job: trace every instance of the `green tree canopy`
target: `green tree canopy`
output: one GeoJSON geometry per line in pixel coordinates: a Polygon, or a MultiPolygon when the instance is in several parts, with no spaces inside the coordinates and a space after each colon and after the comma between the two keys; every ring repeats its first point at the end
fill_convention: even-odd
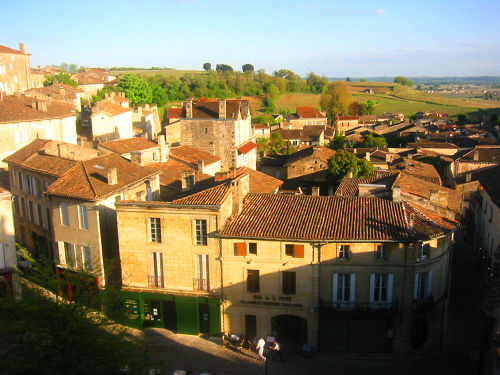
{"type": "Polygon", "coordinates": [[[306,83],[311,93],[318,94],[322,93],[324,89],[328,83],[328,79],[325,77],[321,77],[313,72],[311,72],[307,75],[306,79],[306,83]]]}
{"type": "Polygon", "coordinates": [[[376,102],[372,100],[367,100],[366,102],[360,103],[360,114],[365,115],[373,114],[375,110],[376,106],[376,102]]]}
{"type": "Polygon", "coordinates": [[[46,87],[51,85],[55,83],[63,83],[76,88],[78,87],[78,83],[76,80],[72,79],[70,74],[63,72],[61,72],[57,74],[46,74],[45,77],[43,84],[46,87]]]}
{"type": "Polygon", "coordinates": [[[336,134],[332,141],[331,143],[330,141],[329,147],[334,150],[339,150],[344,149],[345,145],[345,138],[343,135],[337,134],[336,134]]]}
{"type": "Polygon", "coordinates": [[[136,75],[128,73],[121,77],[118,86],[118,90],[125,92],[125,96],[133,103],[139,105],[149,104],[153,102],[153,94],[152,89],[148,81],[136,75]]]}
{"type": "Polygon", "coordinates": [[[348,113],[349,105],[352,101],[350,89],[348,84],[344,81],[337,81],[328,85],[326,89],[321,96],[320,103],[321,107],[327,114],[330,119],[334,119],[336,115],[343,115],[348,113]]]}
{"type": "Polygon", "coordinates": [[[165,105],[167,103],[168,99],[167,95],[165,91],[158,83],[154,82],[149,82],[150,87],[152,92],[152,103],[153,103],[160,107],[165,105]]]}
{"type": "Polygon", "coordinates": [[[245,72],[249,71],[253,72],[254,70],[254,66],[251,64],[247,63],[242,66],[242,71],[245,72]]]}
{"type": "Polygon", "coordinates": [[[226,72],[228,71],[232,72],[233,70],[234,69],[230,66],[226,64],[217,64],[216,67],[216,71],[219,72],[226,72]]]}
{"type": "Polygon", "coordinates": [[[329,173],[334,181],[339,184],[345,176],[347,176],[351,171],[354,177],[369,177],[373,175],[374,169],[373,165],[368,161],[364,159],[360,159],[354,154],[350,152],[342,150],[338,150],[328,161],[329,173]]]}
{"type": "Polygon", "coordinates": [[[413,82],[406,78],[402,76],[399,76],[394,79],[394,82],[405,86],[411,87],[413,86],[413,82]]]}
{"type": "Polygon", "coordinates": [[[203,69],[206,71],[210,71],[211,69],[211,63],[206,62],[206,63],[203,64],[203,69]]]}
{"type": "Polygon", "coordinates": [[[383,137],[377,137],[370,133],[371,134],[368,134],[360,145],[361,147],[374,148],[378,148],[382,149],[387,147],[387,142],[385,138],[383,137]]]}

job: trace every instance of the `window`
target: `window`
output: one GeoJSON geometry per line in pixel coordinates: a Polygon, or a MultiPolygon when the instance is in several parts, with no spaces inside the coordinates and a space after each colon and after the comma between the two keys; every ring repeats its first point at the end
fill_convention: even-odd
{"type": "Polygon", "coordinates": [[[93,269],[92,268],[91,256],[90,247],[86,246],[81,246],[82,256],[84,269],[89,270],[93,269]]]}
{"type": "Polygon", "coordinates": [[[148,278],[148,283],[149,287],[164,287],[163,274],[163,254],[160,252],[153,252],[152,255],[151,269],[151,273],[148,278]]]}
{"type": "Polygon", "coordinates": [[[428,297],[432,295],[432,271],[423,272],[415,274],[415,280],[414,299],[419,300],[428,297]]]}
{"type": "Polygon", "coordinates": [[[259,274],[259,270],[247,270],[247,292],[254,293],[259,293],[260,291],[259,274]]]}
{"type": "Polygon", "coordinates": [[[79,225],[81,229],[83,229],[88,230],[88,226],[87,207],[84,205],[78,205],[79,219],[79,225]]]}
{"type": "Polygon", "coordinates": [[[195,244],[200,245],[207,245],[207,229],[206,220],[195,220],[195,244]]]}
{"type": "Polygon", "coordinates": [[[393,274],[371,274],[370,285],[370,303],[375,304],[388,303],[392,302],[393,278],[393,274]]]}
{"type": "Polygon", "coordinates": [[[237,256],[246,256],[247,254],[247,246],[245,242],[234,243],[234,255],[237,256]]]}
{"type": "Polygon", "coordinates": [[[45,228],[44,224],[43,215],[43,209],[41,205],[36,204],[37,213],[36,214],[36,221],[35,219],[36,224],[45,228]]]}
{"type": "Polygon", "coordinates": [[[28,207],[29,219],[31,222],[35,222],[34,205],[32,201],[28,200],[28,207]]]}
{"type": "Polygon", "coordinates": [[[19,202],[19,206],[20,214],[21,217],[26,218],[26,206],[25,199],[22,197],[21,197],[18,202],[19,202]]]}
{"type": "Polygon", "coordinates": [[[195,271],[196,277],[194,281],[194,290],[202,290],[209,291],[209,260],[208,255],[195,255],[195,271]]]}
{"type": "MultiPolygon", "coordinates": [[[[49,186],[49,182],[48,181],[44,181],[44,193],[45,195],[47,191],[49,186]]],[[[49,197],[48,194],[47,196],[46,194],[45,197],[48,201],[49,197]]]]}
{"type": "Polygon", "coordinates": [[[355,299],[355,274],[341,273],[335,273],[333,276],[333,302],[343,304],[353,304],[355,299]]]}
{"type": "Polygon", "coordinates": [[[338,254],[338,258],[343,259],[348,259],[349,255],[349,245],[340,245],[339,248],[338,254]]]}
{"type": "Polygon", "coordinates": [[[47,225],[46,229],[50,230],[52,226],[51,217],[51,213],[49,208],[45,208],[46,212],[47,225]]]}
{"type": "Polygon", "coordinates": [[[22,176],[22,187],[23,191],[27,194],[30,194],[31,189],[30,185],[30,181],[29,176],[25,175],[26,174],[21,174],[22,176]]]}
{"type": "Polygon", "coordinates": [[[282,273],[282,293],[286,295],[294,295],[296,292],[296,272],[284,271],[282,273]]]}
{"type": "Polygon", "coordinates": [[[160,243],[161,241],[161,223],[160,218],[149,218],[150,242],[156,242],[160,243]]]}
{"type": "Polygon", "coordinates": [[[69,226],[69,222],[68,207],[66,203],[60,203],[60,210],[61,220],[61,224],[65,226],[69,226]]]}
{"type": "Polygon", "coordinates": [[[66,265],[68,265],[72,267],[76,267],[76,260],[75,247],[74,245],[70,243],[64,242],[64,246],[65,256],[66,265]]]}
{"type": "Polygon", "coordinates": [[[387,245],[385,244],[381,244],[376,246],[376,259],[381,260],[386,260],[387,258],[387,245]]]}
{"type": "Polygon", "coordinates": [[[249,246],[249,254],[257,255],[257,243],[252,243],[252,242],[248,244],[249,246]]]}
{"type": "Polygon", "coordinates": [[[304,245],[285,244],[285,255],[292,257],[299,258],[304,258],[304,245]]]}

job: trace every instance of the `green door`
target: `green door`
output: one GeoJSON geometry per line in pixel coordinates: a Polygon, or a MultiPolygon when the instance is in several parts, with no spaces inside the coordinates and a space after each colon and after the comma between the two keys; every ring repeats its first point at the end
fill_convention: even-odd
{"type": "Polygon", "coordinates": [[[198,313],[198,306],[195,298],[189,297],[175,297],[176,308],[177,314],[177,329],[179,333],[194,334],[199,334],[198,313]]]}

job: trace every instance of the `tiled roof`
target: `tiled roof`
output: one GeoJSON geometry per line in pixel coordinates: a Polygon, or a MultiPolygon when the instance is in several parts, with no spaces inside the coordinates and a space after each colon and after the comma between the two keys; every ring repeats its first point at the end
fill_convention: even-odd
{"type": "Polygon", "coordinates": [[[132,151],[140,151],[149,149],[159,147],[157,144],[144,138],[140,137],[133,137],[135,138],[122,139],[99,143],[99,146],[121,155],[129,153],[132,151]]]}
{"type": "Polygon", "coordinates": [[[36,97],[38,93],[51,97],[56,100],[62,96],[67,98],[76,99],[78,93],[83,93],[83,91],[63,83],[55,83],[50,86],[37,88],[33,88],[25,91],[25,95],[32,97],[36,97]],[[62,93],[60,92],[62,88],[62,93]]]}
{"type": "Polygon", "coordinates": [[[161,172],[160,177],[160,185],[167,187],[174,190],[181,191],[182,189],[182,181],[181,181],[183,172],[187,172],[191,173],[195,175],[195,183],[206,180],[213,177],[208,175],[199,173],[196,169],[190,167],[183,163],[177,161],[170,158],[165,162],[154,163],[148,166],[152,169],[157,170],[161,172]]]}
{"type": "Polygon", "coordinates": [[[394,183],[394,186],[400,187],[402,192],[424,198],[430,200],[432,190],[433,191],[439,191],[447,193],[447,208],[448,208],[458,213],[462,210],[462,193],[439,185],[408,174],[402,171],[394,183]]]}
{"type": "Polygon", "coordinates": [[[475,174],[475,178],[480,181],[481,184],[487,192],[491,197],[494,203],[500,208],[500,166],[495,167],[487,169],[483,171],[478,172],[475,174]]]}
{"type": "Polygon", "coordinates": [[[290,155],[270,155],[263,158],[262,159],[260,164],[264,166],[280,166],[284,167],[292,164],[296,162],[310,157],[319,159],[325,163],[327,163],[329,158],[335,154],[335,151],[327,147],[321,146],[310,146],[305,148],[290,155]]]}
{"type": "Polygon", "coordinates": [[[427,211],[423,212],[423,210],[403,200],[403,206],[404,204],[406,219],[409,224],[413,218],[414,232],[414,237],[418,240],[424,240],[441,236],[450,230],[452,230],[457,226],[457,222],[431,213],[427,211]]]}
{"type": "Polygon", "coordinates": [[[359,116],[349,116],[345,115],[347,116],[338,116],[335,118],[337,122],[338,121],[346,121],[359,120],[359,116]]]}
{"type": "Polygon", "coordinates": [[[326,118],[323,114],[313,107],[309,107],[303,106],[302,107],[298,107],[296,108],[296,112],[299,118],[303,119],[306,118],[322,118],[322,119],[326,118]]]}
{"type": "Polygon", "coordinates": [[[159,173],[159,172],[149,168],[139,166],[130,162],[116,154],[112,153],[107,155],[84,161],[79,162],[56,181],[50,185],[47,193],[52,195],[92,201],[96,201],[123,190],[129,186],[137,183],[147,178],[159,173]],[[117,168],[117,183],[113,185],[108,184],[107,179],[107,171],[112,168],[117,168]]]}
{"type": "Polygon", "coordinates": [[[114,116],[129,112],[133,110],[130,108],[125,108],[118,104],[106,100],[102,100],[98,102],[92,107],[92,113],[91,117],[94,117],[101,113],[104,113],[110,116],[114,116]]]}
{"type": "Polygon", "coordinates": [[[258,146],[252,141],[250,141],[237,148],[238,152],[241,154],[245,154],[256,148],[258,146]]]}
{"type": "Polygon", "coordinates": [[[269,125],[265,124],[257,123],[252,125],[256,129],[269,129],[269,125]]]}
{"type": "Polygon", "coordinates": [[[421,162],[414,159],[404,159],[404,161],[396,165],[397,170],[402,171],[409,175],[428,181],[441,185],[442,183],[441,179],[439,174],[433,165],[421,162]]]}
{"type": "Polygon", "coordinates": [[[44,150],[49,148],[58,144],[58,141],[45,140],[37,139],[4,159],[4,162],[11,163],[24,168],[58,177],[63,175],[67,171],[73,167],[78,162],[72,160],[61,158],[51,154],[45,153],[44,150]]]}
{"type": "Polygon", "coordinates": [[[336,196],[351,197],[355,197],[358,192],[358,186],[361,184],[373,184],[386,185],[387,190],[391,188],[398,175],[397,173],[376,171],[373,177],[365,178],[354,178],[346,177],[342,180],[335,193],[336,196]]]}
{"type": "Polygon", "coordinates": [[[435,142],[423,140],[419,140],[418,142],[412,143],[408,143],[407,147],[412,148],[416,148],[420,147],[422,148],[426,148],[457,149],[458,151],[458,147],[454,144],[452,143],[440,142],[435,142]]]}
{"type": "Polygon", "coordinates": [[[478,146],[464,154],[461,158],[457,159],[458,161],[471,162],[483,162],[500,163],[500,146],[496,146],[478,146]],[[478,160],[474,160],[474,155],[477,155],[478,160]]]}
{"type": "Polygon", "coordinates": [[[183,108],[181,107],[173,107],[168,109],[168,113],[167,118],[170,119],[176,118],[180,118],[182,113],[183,108]]]}
{"type": "Polygon", "coordinates": [[[32,103],[36,102],[37,100],[33,98],[22,96],[3,96],[2,100],[0,100],[0,123],[6,123],[24,121],[31,121],[75,116],[75,110],[73,105],[55,101],[53,102],[47,103],[47,110],[46,112],[32,108],[32,103]]]}
{"type": "Polygon", "coordinates": [[[227,197],[231,190],[231,186],[230,181],[226,183],[222,183],[213,187],[197,193],[190,195],[186,197],[174,200],[172,203],[176,204],[189,205],[221,205],[227,197]]]}
{"type": "Polygon", "coordinates": [[[245,167],[241,167],[236,170],[236,177],[245,174],[249,174],[249,193],[272,193],[282,185],[283,181],[280,180],[258,171],[245,167]]]}
{"type": "Polygon", "coordinates": [[[428,235],[424,231],[422,234],[416,224],[417,233],[413,234],[409,229],[409,224],[404,204],[376,198],[357,197],[355,198],[311,196],[262,194],[250,194],[245,198],[242,212],[226,224],[221,232],[221,237],[260,238],[282,240],[313,241],[411,241],[418,237],[428,235]]]}
{"type": "Polygon", "coordinates": [[[21,52],[12,48],[6,46],[0,45],[0,53],[13,54],[22,54],[21,52]]]}
{"type": "Polygon", "coordinates": [[[281,134],[282,138],[285,140],[293,140],[310,141],[314,141],[318,140],[321,135],[324,131],[323,129],[314,127],[305,127],[302,129],[285,129],[281,128],[274,131],[281,134]]]}
{"type": "Polygon", "coordinates": [[[95,68],[91,68],[81,72],[73,74],[72,77],[74,79],[81,85],[90,84],[103,84],[109,82],[109,76],[108,72],[102,69],[95,68]]]}
{"type": "Polygon", "coordinates": [[[195,164],[200,160],[204,161],[204,165],[209,165],[221,160],[218,156],[213,155],[198,148],[192,146],[186,145],[182,145],[180,146],[172,147],[170,150],[170,155],[171,157],[180,161],[195,164]]]}
{"type": "MultiPolygon", "coordinates": [[[[215,119],[219,118],[219,100],[209,100],[205,99],[203,100],[193,101],[192,112],[193,110],[193,118],[200,118],[215,119]]],[[[239,113],[242,119],[246,119],[249,113],[250,105],[248,100],[238,99],[226,99],[226,114],[225,118],[230,119],[237,119],[239,113]]],[[[185,106],[181,117],[185,117],[185,106]]]]}

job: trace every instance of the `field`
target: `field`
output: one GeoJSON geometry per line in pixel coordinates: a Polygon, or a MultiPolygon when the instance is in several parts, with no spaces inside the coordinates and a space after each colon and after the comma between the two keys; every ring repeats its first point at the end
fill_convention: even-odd
{"type": "Polygon", "coordinates": [[[174,69],[156,70],[145,69],[143,70],[122,70],[110,71],[111,74],[115,75],[120,76],[124,74],[129,73],[135,74],[143,76],[153,76],[157,75],[166,76],[172,76],[178,78],[184,75],[189,75],[187,74],[196,75],[204,74],[207,72],[195,70],[178,70],[174,69]]]}

